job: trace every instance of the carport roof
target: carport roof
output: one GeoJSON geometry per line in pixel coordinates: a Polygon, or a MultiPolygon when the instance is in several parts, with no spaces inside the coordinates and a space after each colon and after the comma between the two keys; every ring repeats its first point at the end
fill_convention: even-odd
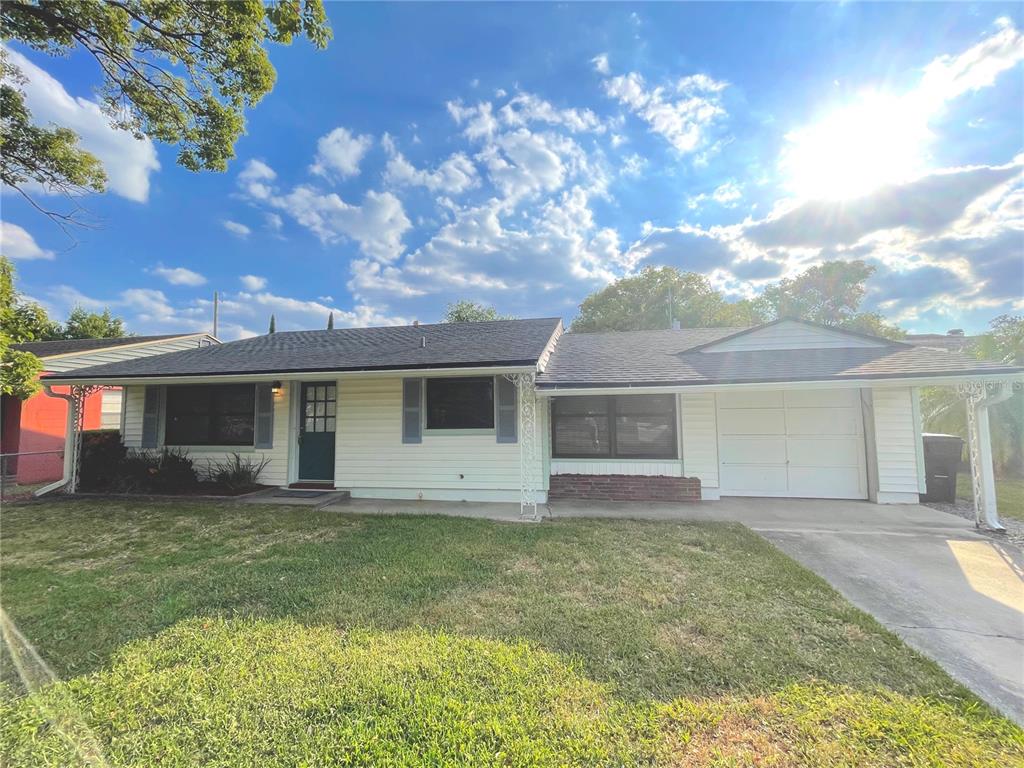
{"type": "Polygon", "coordinates": [[[718,328],[597,333],[568,333],[561,336],[546,368],[536,381],[540,389],[633,386],[674,386],[743,383],[821,381],[1023,373],[1024,369],[990,361],[981,361],[958,352],[916,347],[898,342],[869,347],[740,351],[711,353],[699,351],[709,343],[733,336],[744,329],[718,328]]]}

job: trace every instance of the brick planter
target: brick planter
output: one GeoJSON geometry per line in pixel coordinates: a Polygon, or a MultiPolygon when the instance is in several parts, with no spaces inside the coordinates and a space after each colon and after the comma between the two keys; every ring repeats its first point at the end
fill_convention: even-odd
{"type": "Polygon", "coordinates": [[[699,478],[660,476],[641,476],[614,474],[605,475],[559,474],[550,476],[550,489],[547,497],[551,500],[661,501],[678,502],[701,500],[701,486],[699,478]]]}

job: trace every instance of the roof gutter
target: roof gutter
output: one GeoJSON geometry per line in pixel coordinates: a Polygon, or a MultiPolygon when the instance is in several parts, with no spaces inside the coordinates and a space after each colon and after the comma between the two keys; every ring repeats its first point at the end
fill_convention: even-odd
{"type": "Polygon", "coordinates": [[[1024,381],[1024,369],[1008,372],[986,373],[968,371],[961,374],[942,373],[935,376],[904,376],[809,380],[773,380],[742,382],[730,382],[726,381],[694,384],[664,382],[651,384],[635,383],[584,384],[578,383],[556,384],[540,384],[537,389],[538,396],[544,397],[578,395],[613,394],[666,394],[684,392],[699,392],[729,390],[816,389],[877,388],[908,386],[953,386],[967,379],[987,383],[1024,381]]]}
{"type": "Polygon", "coordinates": [[[217,382],[227,383],[269,381],[333,381],[350,378],[377,377],[399,377],[413,375],[421,376],[426,373],[442,375],[461,375],[492,374],[497,370],[510,373],[528,373],[536,371],[536,361],[517,361],[506,364],[437,367],[397,368],[373,368],[337,370],[236,373],[161,375],[133,375],[84,377],[66,376],[42,376],[43,383],[60,384],[125,386],[151,384],[179,384],[217,382]]]}

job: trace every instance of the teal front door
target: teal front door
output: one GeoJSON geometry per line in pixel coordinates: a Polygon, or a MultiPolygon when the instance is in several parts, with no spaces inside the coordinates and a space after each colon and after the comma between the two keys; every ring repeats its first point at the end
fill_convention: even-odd
{"type": "Polygon", "coordinates": [[[303,383],[301,391],[299,445],[299,481],[334,481],[334,475],[336,416],[336,385],[332,383],[303,383]]]}

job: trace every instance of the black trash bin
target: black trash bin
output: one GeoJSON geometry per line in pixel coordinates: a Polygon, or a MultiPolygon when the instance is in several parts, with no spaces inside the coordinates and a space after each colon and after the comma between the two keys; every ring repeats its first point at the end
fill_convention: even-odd
{"type": "Polygon", "coordinates": [[[922,501],[954,502],[956,498],[957,472],[961,461],[964,442],[962,438],[954,435],[924,433],[922,437],[926,478],[926,493],[921,497],[922,501]]]}

